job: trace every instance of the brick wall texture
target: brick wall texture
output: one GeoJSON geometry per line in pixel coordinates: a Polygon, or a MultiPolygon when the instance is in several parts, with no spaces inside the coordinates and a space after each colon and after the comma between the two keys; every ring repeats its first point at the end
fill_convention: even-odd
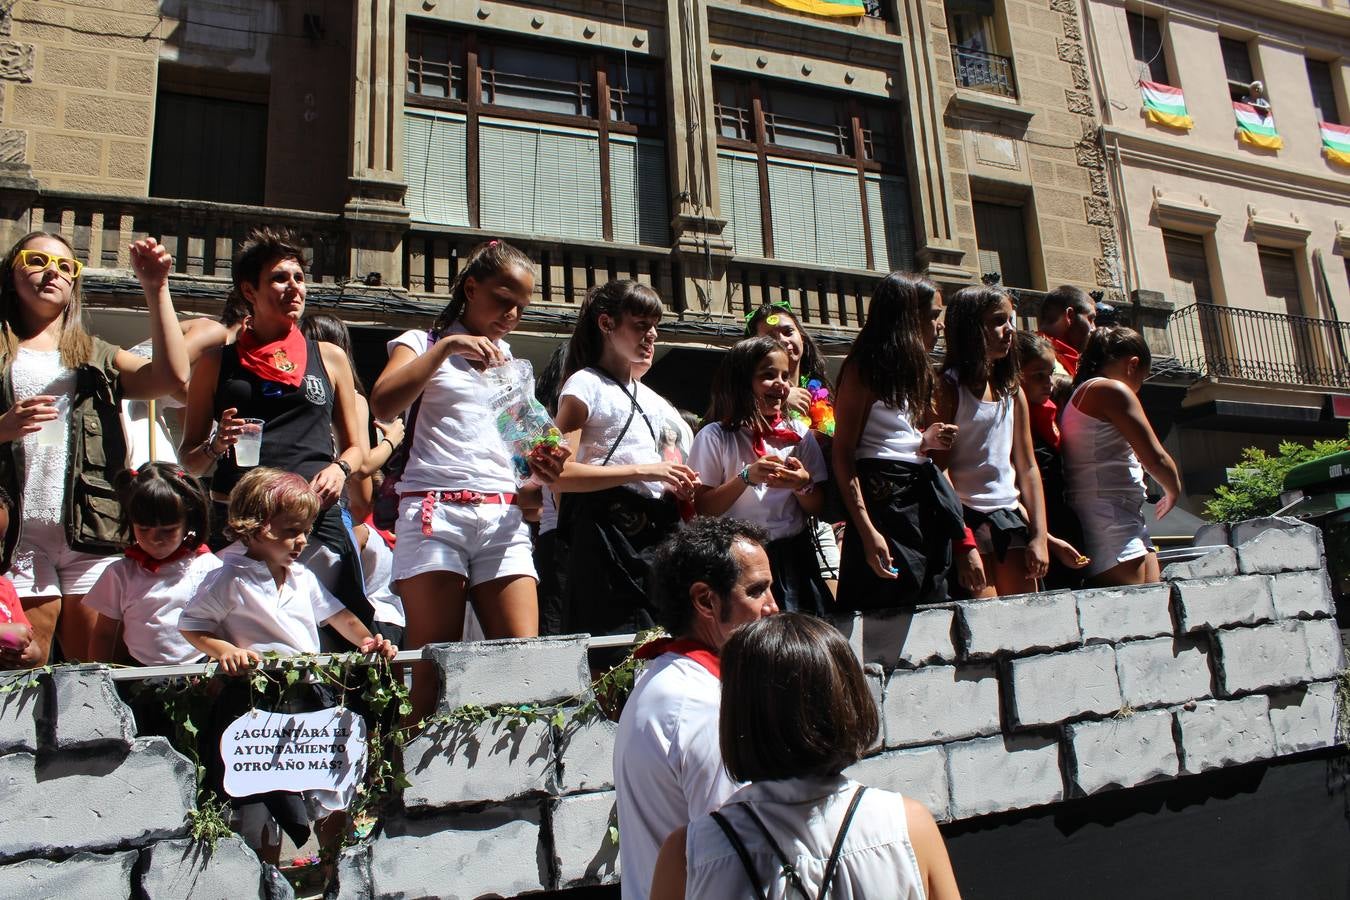
{"type": "MultiPolygon", "coordinates": [[[[1344,664],[1318,530],[1292,520],[1267,519],[1228,531],[1240,543],[1214,550],[1213,557],[1168,568],[1165,584],[962,602],[916,612],[858,616],[837,622],[879,686],[884,740],[849,773],[865,783],[914,796],[944,822],[1027,808],[1284,755],[1323,749],[1339,743],[1336,680],[1344,664]]],[[[140,737],[104,667],[61,668],[24,689],[0,695],[0,794],[13,814],[0,821],[0,897],[68,894],[71,884],[98,885],[99,896],[187,896],[252,896],[286,896],[286,885],[238,840],[224,841],[209,855],[187,839],[187,816],[193,802],[191,767],[161,739],[140,737]]],[[[338,868],[337,897],[514,895],[618,880],[618,853],[608,834],[615,821],[612,756],[615,728],[607,721],[559,729],[539,724],[513,729],[491,722],[429,731],[408,747],[405,812],[388,816],[375,837],[344,852],[338,868]]],[[[448,646],[435,653],[451,702],[550,703],[584,686],[585,639],[564,638],[448,646]]]]}

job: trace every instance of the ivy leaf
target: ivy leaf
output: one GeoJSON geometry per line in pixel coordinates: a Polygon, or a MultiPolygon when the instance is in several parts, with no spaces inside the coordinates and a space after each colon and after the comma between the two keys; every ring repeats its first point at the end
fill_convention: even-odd
{"type": "Polygon", "coordinates": [[[620,837],[618,828],[615,824],[608,827],[608,837],[612,845],[618,846],[620,837]]]}
{"type": "Polygon", "coordinates": [[[559,710],[554,713],[549,723],[554,727],[562,730],[566,724],[566,716],[562,710],[559,710]]]}
{"type": "Polygon", "coordinates": [[[287,687],[291,687],[297,683],[300,677],[301,672],[297,669],[291,668],[285,672],[285,683],[287,687]]]}

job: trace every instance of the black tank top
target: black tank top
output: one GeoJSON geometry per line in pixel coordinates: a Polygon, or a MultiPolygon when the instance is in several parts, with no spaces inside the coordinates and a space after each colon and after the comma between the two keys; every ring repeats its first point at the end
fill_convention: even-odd
{"type": "MultiPolygon", "coordinates": [[[[306,372],[298,388],[263,379],[241,366],[234,344],[222,348],[220,370],[214,400],[214,414],[217,421],[224,410],[235,406],[239,418],[256,418],[265,421],[260,452],[260,465],[297,473],[308,480],[334,460],[333,417],[334,390],[324,367],[318,343],[306,338],[307,352],[306,372]]],[[[247,470],[238,468],[231,452],[218,461],[211,482],[211,491],[227,494],[247,470]]]]}

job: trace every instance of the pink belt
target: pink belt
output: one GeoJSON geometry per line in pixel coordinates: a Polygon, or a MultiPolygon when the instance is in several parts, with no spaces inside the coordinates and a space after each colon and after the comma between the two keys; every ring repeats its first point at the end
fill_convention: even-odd
{"type": "Polygon", "coordinates": [[[428,536],[432,535],[432,517],[435,505],[439,503],[454,503],[472,505],[490,504],[513,505],[517,495],[510,493],[485,493],[469,490],[448,491],[407,492],[399,494],[401,498],[422,497],[421,510],[422,533],[428,536]]]}

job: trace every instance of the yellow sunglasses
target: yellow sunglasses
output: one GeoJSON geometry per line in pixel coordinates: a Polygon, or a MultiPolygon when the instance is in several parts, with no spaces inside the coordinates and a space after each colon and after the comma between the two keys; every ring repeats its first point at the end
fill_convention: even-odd
{"type": "Polygon", "coordinates": [[[43,251],[27,249],[20,251],[17,258],[20,265],[27,269],[45,270],[52,267],[61,275],[72,281],[78,278],[83,268],[83,264],[74,258],[59,256],[43,251]]]}

